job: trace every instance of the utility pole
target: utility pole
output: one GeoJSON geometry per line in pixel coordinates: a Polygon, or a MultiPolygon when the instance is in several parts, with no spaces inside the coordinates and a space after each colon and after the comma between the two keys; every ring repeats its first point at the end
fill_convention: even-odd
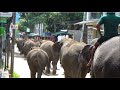
{"type": "MultiPolygon", "coordinates": [[[[87,25],[85,24],[83,24],[82,29],[82,41],[86,43],[87,43],[87,25]]],[[[84,12],[83,21],[89,20],[90,18],[91,17],[87,15],[91,15],[89,13],[91,12],[87,13],[89,12],[84,12]]]]}
{"type": "MultiPolygon", "coordinates": [[[[14,77],[13,76],[14,69],[13,71],[14,67],[14,50],[15,38],[15,28],[13,28],[12,31],[12,41],[11,54],[11,60],[10,73],[10,78],[14,77]]],[[[16,13],[17,12],[13,12],[13,25],[15,25],[16,13]]]]}

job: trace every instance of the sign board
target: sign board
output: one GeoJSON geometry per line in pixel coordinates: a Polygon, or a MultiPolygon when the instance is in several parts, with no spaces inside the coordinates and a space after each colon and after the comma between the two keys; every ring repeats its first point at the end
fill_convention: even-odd
{"type": "Polygon", "coordinates": [[[26,32],[30,32],[30,28],[27,28],[26,32]]]}
{"type": "Polygon", "coordinates": [[[0,27],[0,35],[4,35],[5,27],[0,27]]]}
{"type": "Polygon", "coordinates": [[[12,17],[12,12],[0,12],[0,17],[12,17]]]}
{"type": "Polygon", "coordinates": [[[11,29],[18,29],[18,25],[11,25],[11,29]]]}
{"type": "Polygon", "coordinates": [[[7,23],[7,18],[3,17],[0,17],[0,23],[7,23]]]}

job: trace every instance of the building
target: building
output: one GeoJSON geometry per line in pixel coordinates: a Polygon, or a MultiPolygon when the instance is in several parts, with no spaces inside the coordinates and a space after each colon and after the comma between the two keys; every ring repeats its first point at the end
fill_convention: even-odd
{"type": "Polygon", "coordinates": [[[39,24],[35,24],[34,29],[34,33],[41,35],[43,35],[41,34],[45,31],[43,31],[44,27],[43,28],[43,23],[39,24]]]}

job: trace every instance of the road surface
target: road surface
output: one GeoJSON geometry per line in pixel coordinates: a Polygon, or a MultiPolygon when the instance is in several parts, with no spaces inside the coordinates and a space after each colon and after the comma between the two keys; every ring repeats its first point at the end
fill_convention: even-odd
{"type": "MultiPolygon", "coordinates": [[[[24,57],[24,56],[19,54],[18,48],[17,48],[15,44],[14,60],[14,72],[18,74],[19,76],[20,74],[20,78],[30,78],[30,71],[28,66],[27,61],[24,57]]],[[[42,74],[42,77],[40,78],[64,78],[63,69],[58,61],[58,63],[57,67],[58,65],[57,74],[55,75],[50,74],[49,76],[42,74]]],[[[90,76],[91,75],[87,74],[86,78],[90,78],[90,76]]],[[[52,72],[52,69],[51,70],[52,72]]]]}

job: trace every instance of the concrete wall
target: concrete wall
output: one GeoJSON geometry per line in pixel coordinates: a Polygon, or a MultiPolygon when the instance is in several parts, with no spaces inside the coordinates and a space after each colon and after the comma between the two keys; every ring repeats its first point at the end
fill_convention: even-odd
{"type": "Polygon", "coordinates": [[[71,34],[73,34],[73,36],[74,40],[79,41],[80,41],[82,34],[81,36],[82,32],[83,31],[77,30],[69,30],[67,31],[71,34]]]}

